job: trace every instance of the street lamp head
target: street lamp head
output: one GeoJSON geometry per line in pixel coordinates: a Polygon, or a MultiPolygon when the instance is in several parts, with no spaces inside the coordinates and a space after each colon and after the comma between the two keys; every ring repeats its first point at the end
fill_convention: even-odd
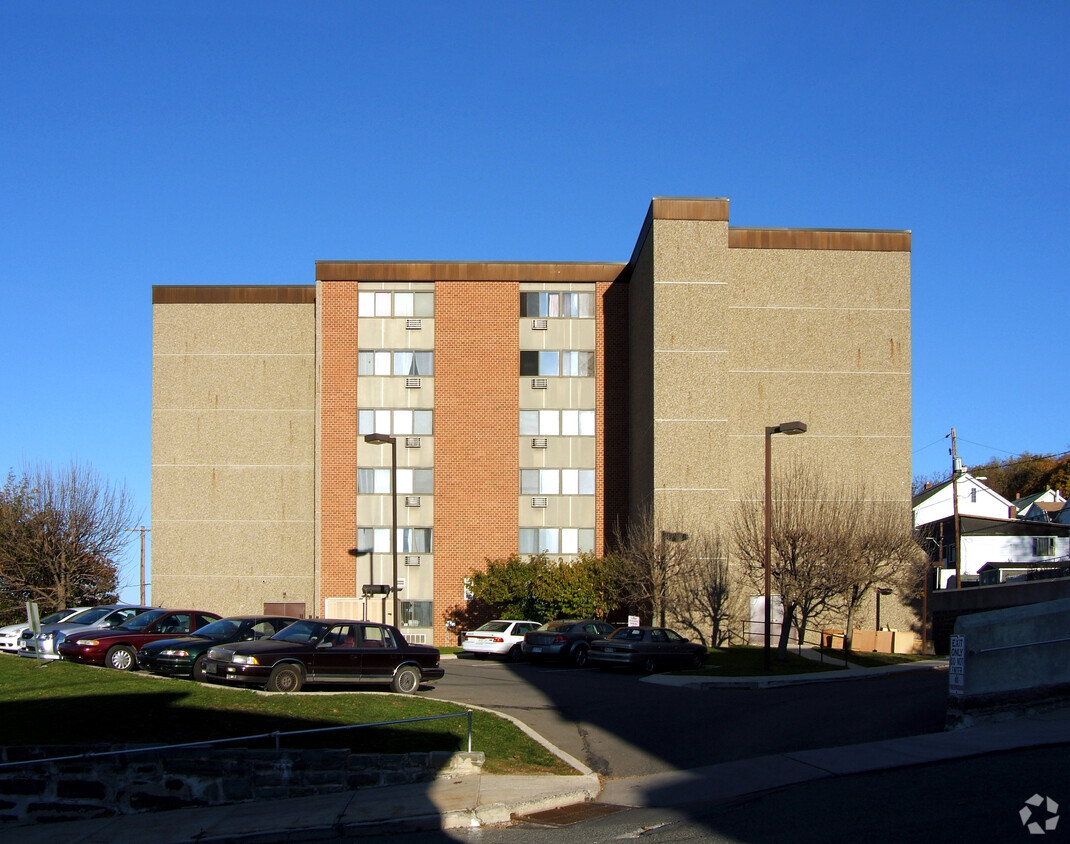
{"type": "Polygon", "coordinates": [[[371,444],[388,444],[396,442],[395,438],[389,435],[377,433],[372,433],[364,436],[365,442],[371,444]]]}
{"type": "Polygon", "coordinates": [[[782,423],[777,426],[775,433],[779,433],[791,435],[805,433],[807,430],[807,426],[804,422],[798,421],[791,421],[793,422],[782,423]]]}

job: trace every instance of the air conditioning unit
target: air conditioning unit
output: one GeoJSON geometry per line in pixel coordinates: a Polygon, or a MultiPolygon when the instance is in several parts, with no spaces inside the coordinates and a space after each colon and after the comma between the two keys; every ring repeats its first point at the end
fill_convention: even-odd
{"type": "Polygon", "coordinates": [[[548,321],[545,319],[532,319],[532,330],[547,330],[548,326],[548,321]]]}
{"type": "Polygon", "coordinates": [[[409,377],[405,379],[406,383],[405,384],[406,388],[421,388],[422,383],[422,379],[419,377],[409,377]]]}
{"type": "Polygon", "coordinates": [[[548,497],[533,497],[531,500],[531,504],[532,508],[538,508],[536,509],[545,508],[548,506],[548,497]]]}
{"type": "Polygon", "coordinates": [[[409,566],[420,566],[420,555],[404,555],[404,565],[409,566]]]}
{"type": "Polygon", "coordinates": [[[421,496],[405,496],[405,507],[421,507],[421,496]]]}
{"type": "Polygon", "coordinates": [[[405,448],[421,448],[421,437],[405,437],[405,448]]]}
{"type": "Polygon", "coordinates": [[[533,437],[531,443],[531,448],[537,448],[544,449],[548,447],[548,438],[544,437],[533,437]]]}
{"type": "Polygon", "coordinates": [[[548,388],[548,382],[546,378],[533,378],[531,384],[532,389],[542,389],[544,390],[548,388]]]}
{"type": "Polygon", "coordinates": [[[414,319],[406,319],[406,330],[422,330],[422,320],[418,318],[414,319]]]}

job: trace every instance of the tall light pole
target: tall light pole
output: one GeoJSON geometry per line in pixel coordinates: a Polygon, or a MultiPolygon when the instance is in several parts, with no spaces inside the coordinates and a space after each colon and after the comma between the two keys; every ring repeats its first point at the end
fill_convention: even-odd
{"type": "Polygon", "coordinates": [[[391,444],[391,485],[392,507],[392,533],[391,540],[393,571],[393,580],[391,584],[393,619],[394,626],[399,626],[398,598],[397,594],[398,570],[398,505],[397,482],[397,438],[392,436],[376,433],[371,433],[364,436],[365,443],[380,445],[391,444]]]}
{"type": "Polygon", "coordinates": [[[145,535],[152,530],[141,525],[141,527],[125,529],[129,532],[140,532],[140,573],[139,582],[140,586],[139,601],[141,605],[145,605],[146,594],[145,593],[146,583],[145,579],[146,571],[146,554],[145,535]]]}
{"type": "Polygon", "coordinates": [[[773,435],[778,433],[791,435],[805,433],[808,426],[799,420],[765,428],[765,469],[764,536],[764,583],[765,591],[764,600],[765,604],[764,633],[764,667],[766,671],[771,671],[771,651],[770,647],[771,631],[771,512],[772,508],[771,487],[771,440],[773,435]]]}

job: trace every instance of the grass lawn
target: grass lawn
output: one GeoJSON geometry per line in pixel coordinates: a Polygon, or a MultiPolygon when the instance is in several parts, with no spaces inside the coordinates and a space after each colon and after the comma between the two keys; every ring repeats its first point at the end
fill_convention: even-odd
{"type": "MultiPolygon", "coordinates": [[[[847,651],[846,656],[851,663],[864,667],[878,667],[930,660],[935,657],[916,654],[895,654],[872,652],[847,651]]],[[[836,656],[842,655],[843,651],[835,651],[836,656]]]]}
{"type": "MultiPolygon", "coordinates": [[[[361,690],[352,694],[320,693],[275,694],[155,676],[144,672],[129,673],[60,661],[42,662],[10,655],[0,655],[0,745],[174,744],[240,736],[350,724],[370,723],[466,711],[464,707],[420,697],[361,690]]],[[[356,752],[387,753],[467,749],[465,717],[414,724],[379,727],[281,738],[281,747],[348,747],[356,752]]],[[[508,721],[478,710],[473,711],[472,750],[484,752],[486,773],[573,773],[572,769],[508,721]]],[[[247,746],[274,747],[274,738],[251,742],[247,746]]]]}

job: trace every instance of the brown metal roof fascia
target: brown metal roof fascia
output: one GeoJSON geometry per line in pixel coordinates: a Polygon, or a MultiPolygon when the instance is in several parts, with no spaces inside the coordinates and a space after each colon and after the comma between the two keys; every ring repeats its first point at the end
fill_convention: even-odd
{"type": "Polygon", "coordinates": [[[729,248],[777,249],[911,252],[911,231],[841,230],[760,228],[729,228],[729,248]]]}
{"type": "Polygon", "coordinates": [[[316,278],[320,281],[493,281],[516,282],[591,282],[614,281],[627,265],[620,263],[566,262],[385,262],[361,261],[317,261],[316,266],[316,278]]]}
{"type": "Polygon", "coordinates": [[[311,285],[260,286],[194,285],[192,286],[152,286],[152,301],[154,305],[159,304],[315,304],[315,287],[311,285]]]}
{"type": "Polygon", "coordinates": [[[639,254],[650,233],[654,219],[677,220],[722,221],[728,222],[729,216],[729,200],[725,198],[666,198],[654,197],[650,204],[627,267],[627,272],[622,276],[622,280],[628,281],[639,254]]]}

